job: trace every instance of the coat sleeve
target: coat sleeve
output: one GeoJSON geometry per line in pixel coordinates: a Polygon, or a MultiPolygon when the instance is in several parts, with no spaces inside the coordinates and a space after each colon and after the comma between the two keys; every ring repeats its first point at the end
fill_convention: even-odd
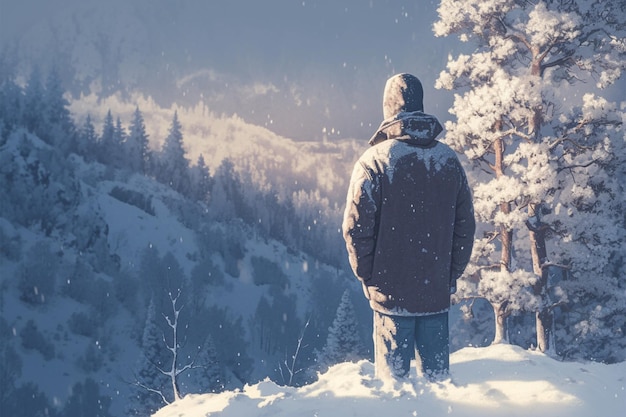
{"type": "Polygon", "coordinates": [[[354,273],[359,280],[366,282],[371,278],[377,230],[376,222],[377,212],[377,196],[380,191],[375,177],[370,174],[358,161],[354,168],[350,182],[342,226],[343,234],[346,244],[350,264],[354,273]]]}
{"type": "Polygon", "coordinates": [[[475,228],[475,219],[471,192],[464,172],[460,167],[462,174],[462,183],[457,198],[454,227],[452,255],[451,274],[450,280],[452,287],[456,287],[456,281],[463,273],[470,259],[473,247],[475,228]]]}

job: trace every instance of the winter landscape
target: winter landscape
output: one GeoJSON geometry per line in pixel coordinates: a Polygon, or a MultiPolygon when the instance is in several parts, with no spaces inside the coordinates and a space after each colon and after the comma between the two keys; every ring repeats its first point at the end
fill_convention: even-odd
{"type": "Polygon", "coordinates": [[[275,0],[262,4],[241,0],[218,6],[201,1],[24,1],[0,0],[0,409],[2,416],[333,416],[356,415],[431,416],[621,416],[626,408],[626,138],[625,134],[626,2],[593,0],[555,1],[479,0],[331,2],[275,0]],[[471,184],[478,226],[472,259],[459,284],[450,314],[451,379],[433,383],[415,374],[405,381],[385,381],[374,378],[371,311],[350,269],[340,229],[350,171],[381,118],[381,92],[387,76],[406,71],[420,76],[425,87],[426,109],[446,124],[440,139],[458,152],[471,184]]]}

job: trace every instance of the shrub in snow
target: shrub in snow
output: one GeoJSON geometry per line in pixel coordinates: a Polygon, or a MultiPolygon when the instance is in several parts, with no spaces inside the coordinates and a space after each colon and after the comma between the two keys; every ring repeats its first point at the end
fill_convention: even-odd
{"type": "Polygon", "coordinates": [[[53,344],[47,340],[47,338],[41,333],[33,320],[28,320],[24,327],[20,330],[19,334],[21,339],[22,346],[27,349],[37,350],[48,361],[53,358],[55,354],[55,349],[53,344]]]}
{"type": "Polygon", "coordinates": [[[20,296],[21,300],[31,304],[43,304],[55,293],[56,277],[60,265],[59,254],[52,251],[50,244],[45,241],[39,241],[28,251],[18,269],[18,273],[20,296]]]}

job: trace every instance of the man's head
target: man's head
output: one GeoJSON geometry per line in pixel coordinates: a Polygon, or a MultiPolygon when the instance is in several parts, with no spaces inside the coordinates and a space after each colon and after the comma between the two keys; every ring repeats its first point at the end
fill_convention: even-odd
{"type": "Polygon", "coordinates": [[[383,98],[383,108],[384,120],[401,112],[406,112],[423,111],[423,90],[422,85],[418,78],[408,73],[404,73],[395,75],[387,80],[385,87],[383,98]]]}

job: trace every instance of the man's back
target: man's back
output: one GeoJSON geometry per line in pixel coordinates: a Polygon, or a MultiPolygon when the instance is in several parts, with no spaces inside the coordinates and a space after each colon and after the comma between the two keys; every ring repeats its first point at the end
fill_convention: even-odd
{"type": "MultiPolygon", "coordinates": [[[[408,129],[401,129],[398,136],[379,143],[366,151],[355,166],[351,188],[355,196],[365,192],[366,198],[353,199],[354,204],[347,204],[345,229],[350,229],[349,223],[360,224],[370,229],[354,228],[347,238],[354,249],[350,260],[352,264],[366,263],[361,276],[367,287],[373,309],[387,314],[402,315],[418,315],[446,311],[449,307],[449,290],[453,274],[455,232],[473,236],[473,213],[471,209],[471,197],[464,172],[454,152],[446,145],[435,140],[432,132],[438,133],[437,129],[422,129],[420,135],[408,129]],[[370,223],[363,222],[370,212],[375,212],[370,223]],[[360,241],[359,236],[370,236],[372,240],[360,241]],[[463,223],[467,226],[467,234],[462,231],[463,223]],[[374,248],[366,247],[374,241],[374,248]],[[365,243],[365,247],[359,248],[360,243],[365,243]],[[373,248],[372,254],[365,254],[373,248]]],[[[434,117],[418,112],[401,116],[405,125],[409,126],[412,121],[423,125],[438,123],[434,117]]]]}

